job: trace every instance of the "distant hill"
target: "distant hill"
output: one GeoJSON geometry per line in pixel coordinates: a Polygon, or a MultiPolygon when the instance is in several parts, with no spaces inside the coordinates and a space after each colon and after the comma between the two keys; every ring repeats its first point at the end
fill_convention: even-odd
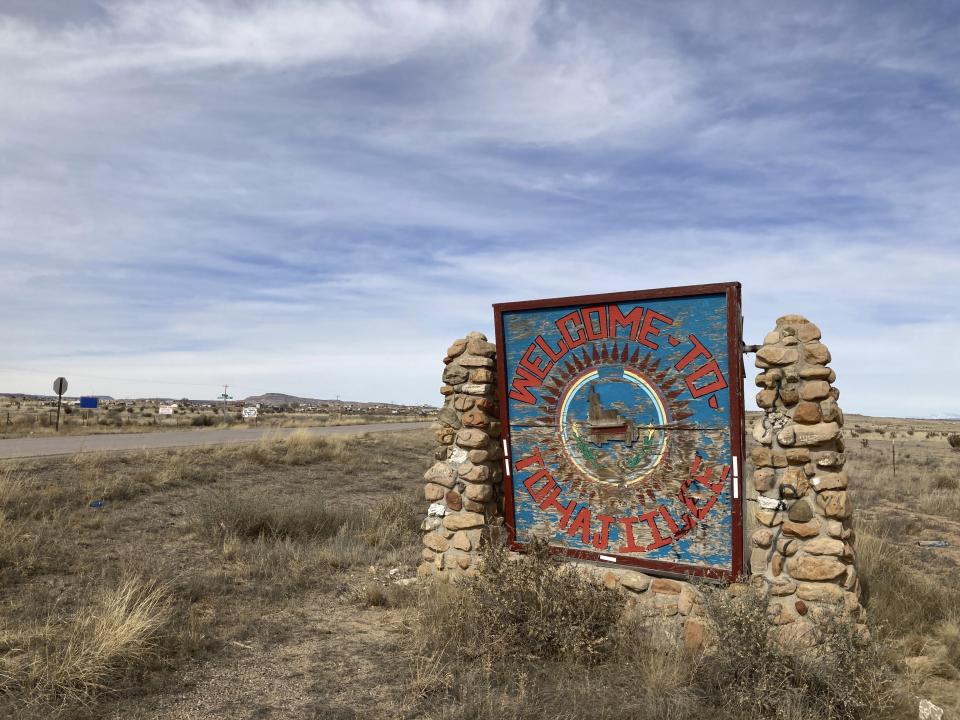
{"type": "Polygon", "coordinates": [[[244,404],[253,405],[257,403],[270,406],[285,405],[335,405],[339,404],[345,407],[380,407],[401,408],[410,406],[400,404],[383,402],[363,402],[347,400],[323,399],[295,396],[283,393],[266,393],[260,395],[250,396],[242,400],[244,404]]]}
{"type": "Polygon", "coordinates": [[[296,404],[315,404],[336,402],[337,401],[324,400],[295,396],[283,393],[265,393],[265,394],[250,396],[242,400],[246,404],[257,404],[257,403],[269,405],[296,404]]]}

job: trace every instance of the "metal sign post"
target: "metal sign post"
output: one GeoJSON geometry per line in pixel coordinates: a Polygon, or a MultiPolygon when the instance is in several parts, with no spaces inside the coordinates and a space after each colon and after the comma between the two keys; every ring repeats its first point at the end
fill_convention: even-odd
{"type": "Polygon", "coordinates": [[[59,377],[54,381],[53,386],[54,392],[56,392],[58,396],[56,427],[56,431],[59,432],[60,414],[63,394],[66,392],[68,385],[67,381],[64,377],[59,377]]]}
{"type": "Polygon", "coordinates": [[[616,565],[630,565],[670,575],[689,575],[736,580],[743,566],[742,541],[743,373],[739,282],[495,305],[505,468],[505,518],[511,546],[520,550],[539,537],[565,555],[616,565]]]}

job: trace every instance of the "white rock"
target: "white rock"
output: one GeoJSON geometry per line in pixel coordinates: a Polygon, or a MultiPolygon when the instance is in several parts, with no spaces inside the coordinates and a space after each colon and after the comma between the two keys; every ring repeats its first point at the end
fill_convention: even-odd
{"type": "Polygon", "coordinates": [[[927,699],[921,698],[919,702],[919,720],[942,720],[943,716],[944,710],[927,699]]]}

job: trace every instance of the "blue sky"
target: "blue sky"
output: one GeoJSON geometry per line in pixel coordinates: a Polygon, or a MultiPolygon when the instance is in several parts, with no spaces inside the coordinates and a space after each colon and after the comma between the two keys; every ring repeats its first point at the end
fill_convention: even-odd
{"type": "Polygon", "coordinates": [[[960,353],[960,5],[948,2],[551,2],[534,0],[342,2],[152,0],[145,2],[2,0],[0,9],[0,297],[5,350],[0,367],[0,391],[47,392],[56,373],[71,379],[71,391],[117,395],[213,397],[225,382],[238,397],[269,391],[324,397],[437,404],[441,356],[451,340],[475,328],[492,335],[492,302],[735,280],[744,285],[745,340],[759,343],[778,315],[799,311],[822,327],[847,412],[893,415],[960,413],[960,394],[950,379],[960,353]]]}

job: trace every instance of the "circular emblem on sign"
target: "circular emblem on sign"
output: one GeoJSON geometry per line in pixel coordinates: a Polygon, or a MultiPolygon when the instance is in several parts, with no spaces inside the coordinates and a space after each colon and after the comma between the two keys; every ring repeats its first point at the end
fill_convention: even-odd
{"type": "Polygon", "coordinates": [[[655,502],[658,492],[679,486],[695,449],[695,428],[686,422],[693,415],[685,398],[682,377],[670,366],[663,367],[655,357],[627,344],[597,342],[572,354],[545,379],[540,414],[531,426],[551,430],[543,440],[544,453],[557,468],[557,475],[570,481],[569,491],[586,498],[598,497],[622,507],[631,507],[635,503],[655,502]]]}
{"type": "Polygon", "coordinates": [[[569,382],[558,399],[557,424],[563,450],[567,457],[587,480],[627,487],[641,481],[657,468],[666,455],[669,439],[666,429],[671,421],[667,405],[655,387],[643,374],[622,366],[589,367],[569,382]]]}

